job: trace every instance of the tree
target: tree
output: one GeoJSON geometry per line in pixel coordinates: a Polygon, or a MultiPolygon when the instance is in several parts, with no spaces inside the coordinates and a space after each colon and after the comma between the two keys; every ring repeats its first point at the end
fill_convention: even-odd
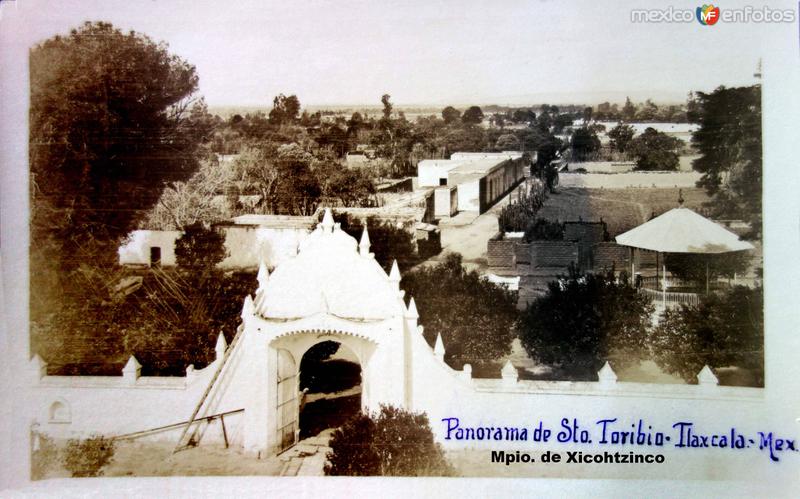
{"type": "Polygon", "coordinates": [[[635,129],[631,126],[621,122],[607,133],[610,139],[610,145],[612,149],[622,153],[626,151],[635,134],[635,129]]]}
{"type": "Polygon", "coordinates": [[[626,120],[630,121],[634,119],[636,111],[636,108],[629,97],[626,97],[626,101],[621,111],[622,117],[626,120]]]}
{"type": "Polygon", "coordinates": [[[446,124],[450,125],[459,121],[461,117],[461,112],[451,106],[446,106],[442,111],[442,117],[446,124]]]}
{"type": "Polygon", "coordinates": [[[468,272],[463,269],[461,255],[451,253],[440,263],[434,266],[421,267],[405,274],[402,281],[402,287],[408,296],[413,296],[420,315],[420,321],[424,326],[424,335],[430,345],[434,345],[437,335],[441,334],[446,351],[445,360],[459,369],[463,363],[488,364],[509,353],[513,337],[513,326],[517,318],[516,294],[483,279],[474,271],[468,272]]]}
{"type": "Polygon", "coordinates": [[[273,99],[273,108],[269,114],[269,122],[276,125],[289,124],[293,123],[297,120],[301,106],[298,98],[295,95],[287,96],[280,94],[273,99]]]}
{"type": "MultiPolygon", "coordinates": [[[[85,339],[111,312],[103,305],[108,299],[111,282],[98,276],[113,277],[117,245],[158,200],[164,185],[187,180],[196,171],[202,152],[200,141],[210,136],[211,120],[203,103],[195,98],[198,82],[194,66],[167,51],[168,47],[136,32],[123,33],[108,23],[86,23],[66,36],[56,36],[34,47],[30,53],[30,118],[31,252],[30,256],[31,278],[31,344],[44,351],[48,344],[72,345],[85,339]]],[[[104,340],[89,338],[99,352],[106,348],[104,340]]]]}
{"type": "Polygon", "coordinates": [[[514,134],[508,133],[498,137],[495,145],[495,149],[502,151],[507,151],[518,150],[520,147],[520,141],[514,134]]]}
{"type": "Polygon", "coordinates": [[[697,91],[695,100],[690,106],[690,115],[701,127],[692,135],[692,142],[701,155],[693,164],[694,169],[703,174],[698,183],[698,187],[702,187],[713,197],[709,204],[714,216],[729,218],[740,218],[749,222],[751,226],[749,237],[760,237],[761,229],[762,181],[762,150],[761,93],[760,86],[730,88],[720,87],[709,94],[697,91]]]}
{"type": "Polygon", "coordinates": [[[605,274],[580,274],[575,267],[571,267],[568,275],[548,284],[547,294],[530,304],[522,314],[518,327],[518,334],[526,351],[530,357],[540,362],[558,367],[577,379],[594,379],[595,374],[606,360],[616,369],[620,369],[640,358],[653,308],[648,299],[627,282],[627,276],[615,277],[613,270],[605,274]]]}
{"type": "MultiPolygon", "coordinates": [[[[45,269],[55,264],[64,269],[74,268],[80,260],[75,253],[95,241],[114,245],[136,224],[138,216],[154,205],[165,182],[185,180],[196,170],[199,141],[209,134],[204,105],[192,99],[198,85],[195,68],[146,36],[135,32],[124,34],[107,23],[86,23],[65,37],[57,36],[34,47],[30,54],[31,100],[30,117],[30,152],[32,212],[32,237],[35,242],[32,260],[45,269]]],[[[98,252],[96,259],[101,257],[114,252],[98,252]]]]}
{"type": "Polygon", "coordinates": [[[325,475],[372,476],[449,476],[454,474],[454,470],[447,461],[440,445],[435,442],[427,416],[423,413],[416,413],[383,404],[377,414],[367,415],[360,413],[346,422],[343,427],[334,431],[330,443],[331,450],[327,455],[328,462],[324,468],[325,475]]]}
{"type": "Polygon", "coordinates": [[[484,114],[480,107],[476,106],[472,106],[465,110],[461,118],[462,122],[467,125],[476,125],[480,124],[483,120],[484,114]]]}
{"type": "Polygon", "coordinates": [[[205,271],[212,269],[227,256],[227,251],[224,245],[225,239],[223,235],[216,230],[204,227],[202,223],[195,223],[183,228],[184,233],[175,241],[175,255],[178,268],[195,271],[201,270],[205,271]]]}
{"type": "Polygon", "coordinates": [[[592,154],[600,149],[600,141],[596,134],[586,127],[582,127],[577,129],[576,129],[572,137],[571,144],[573,158],[577,161],[584,161],[590,158],[592,154]]]}
{"type": "Polygon", "coordinates": [[[636,158],[636,170],[677,170],[679,163],[679,158],[678,151],[683,143],[681,140],[658,131],[651,127],[648,127],[643,134],[631,140],[628,147],[629,152],[636,158]]]}
{"type": "Polygon", "coordinates": [[[695,382],[697,374],[705,364],[713,368],[732,366],[748,369],[753,376],[751,383],[757,386],[763,386],[764,379],[763,334],[763,289],[738,286],[723,295],[713,293],[704,298],[697,307],[684,305],[678,309],[668,309],[663,315],[661,321],[649,336],[650,346],[655,362],[665,371],[678,376],[691,383],[695,382]]]}

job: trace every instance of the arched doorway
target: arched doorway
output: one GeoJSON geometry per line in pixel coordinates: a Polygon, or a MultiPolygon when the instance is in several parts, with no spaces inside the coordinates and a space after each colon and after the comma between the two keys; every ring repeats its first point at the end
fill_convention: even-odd
{"type": "Polygon", "coordinates": [[[346,345],[334,340],[324,340],[310,347],[302,356],[300,360],[298,379],[299,397],[299,439],[315,436],[330,429],[338,427],[362,409],[362,369],[357,355],[346,345]]]}

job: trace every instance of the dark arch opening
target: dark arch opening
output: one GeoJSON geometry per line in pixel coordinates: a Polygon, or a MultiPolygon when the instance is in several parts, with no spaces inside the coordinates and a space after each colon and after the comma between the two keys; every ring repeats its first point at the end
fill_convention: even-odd
{"type": "Polygon", "coordinates": [[[336,341],[324,341],[313,346],[303,356],[300,363],[300,374],[299,387],[301,391],[299,420],[301,440],[341,426],[349,418],[360,411],[361,401],[361,367],[355,354],[347,347],[336,341]]]}

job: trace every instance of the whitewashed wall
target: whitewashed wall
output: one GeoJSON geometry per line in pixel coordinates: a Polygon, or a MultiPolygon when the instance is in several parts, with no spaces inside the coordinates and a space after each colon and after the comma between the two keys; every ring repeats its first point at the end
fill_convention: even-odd
{"type": "Polygon", "coordinates": [[[150,247],[161,247],[161,266],[172,266],[176,265],[175,254],[175,241],[182,235],[182,231],[135,230],[129,234],[128,238],[124,244],[118,249],[119,263],[123,265],[150,265],[150,247]]]}
{"type": "Polygon", "coordinates": [[[308,230],[303,228],[282,228],[242,226],[227,226],[222,228],[225,238],[225,245],[228,255],[218,266],[225,269],[242,268],[256,268],[263,259],[269,268],[273,268],[287,258],[296,254],[298,245],[308,234],[308,230]]]}

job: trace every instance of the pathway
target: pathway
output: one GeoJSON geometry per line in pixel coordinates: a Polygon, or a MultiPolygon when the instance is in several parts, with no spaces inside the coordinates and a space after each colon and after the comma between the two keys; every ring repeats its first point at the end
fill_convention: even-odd
{"type": "Polygon", "coordinates": [[[283,464],[279,476],[323,476],[327,453],[331,450],[328,444],[334,430],[333,428],[322,431],[317,435],[300,441],[294,446],[278,456],[283,464]]]}

